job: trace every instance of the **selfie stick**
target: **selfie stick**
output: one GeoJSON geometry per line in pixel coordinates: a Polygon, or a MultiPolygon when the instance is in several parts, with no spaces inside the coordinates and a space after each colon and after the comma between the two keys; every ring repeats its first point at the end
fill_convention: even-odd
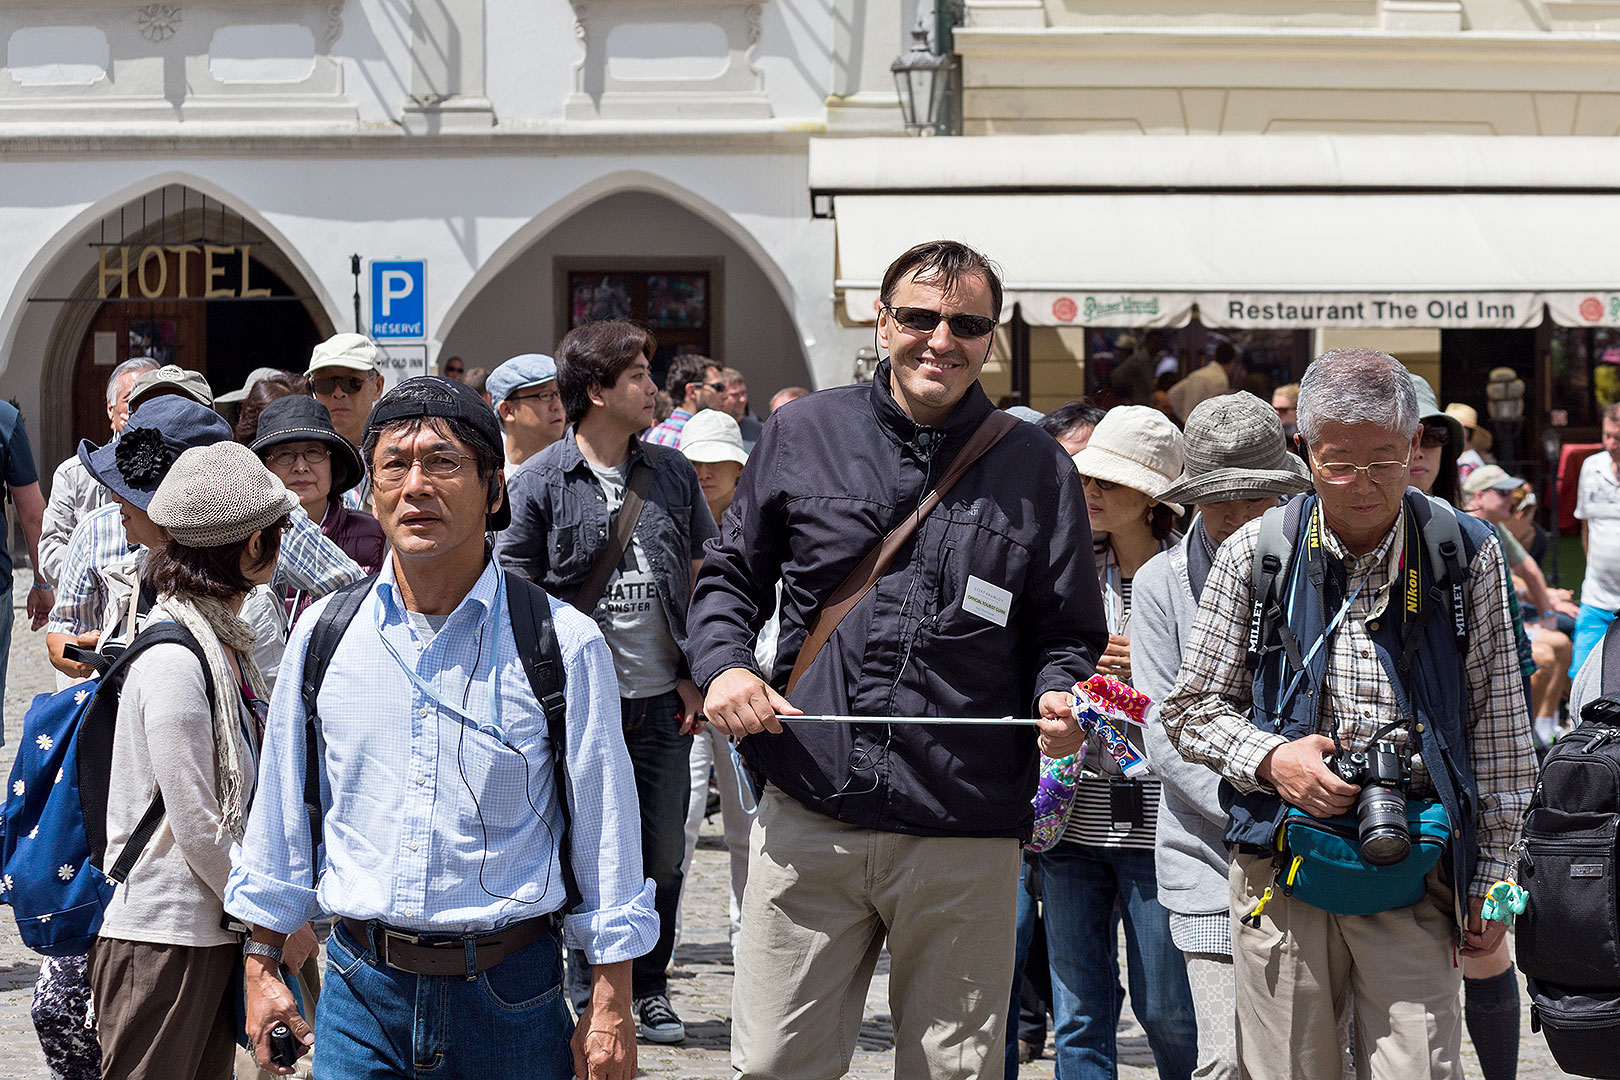
{"type": "Polygon", "coordinates": [[[787,722],[848,723],[877,724],[913,724],[958,725],[972,724],[1006,726],[1030,726],[1039,724],[1037,719],[1008,717],[994,718],[911,716],[796,715],[788,715],[777,713],[777,720],[787,722]]]}

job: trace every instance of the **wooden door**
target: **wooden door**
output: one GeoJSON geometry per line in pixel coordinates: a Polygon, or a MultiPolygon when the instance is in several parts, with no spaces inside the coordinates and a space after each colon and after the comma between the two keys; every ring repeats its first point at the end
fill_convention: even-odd
{"type": "MultiPolygon", "coordinates": [[[[100,446],[112,435],[106,412],[106,383],[115,365],[135,356],[150,356],[161,364],[172,363],[207,374],[206,353],[206,301],[180,298],[179,255],[167,253],[166,285],[159,297],[152,299],[111,300],[101,303],[81,344],[74,377],[73,445],[85,437],[100,446]]],[[[203,293],[200,259],[187,259],[187,296],[196,297],[203,293]]]]}

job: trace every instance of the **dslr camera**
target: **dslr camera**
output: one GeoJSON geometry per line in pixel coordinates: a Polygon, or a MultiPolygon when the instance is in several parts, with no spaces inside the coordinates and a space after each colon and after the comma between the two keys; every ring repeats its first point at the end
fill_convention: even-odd
{"type": "Polygon", "coordinates": [[[1373,866],[1389,866],[1404,861],[1410,850],[1411,842],[1407,817],[1407,792],[1411,776],[1409,761],[1392,740],[1384,738],[1375,741],[1367,750],[1355,751],[1339,748],[1330,759],[1330,767],[1342,780],[1361,787],[1357,802],[1359,850],[1363,859],[1373,866]]]}

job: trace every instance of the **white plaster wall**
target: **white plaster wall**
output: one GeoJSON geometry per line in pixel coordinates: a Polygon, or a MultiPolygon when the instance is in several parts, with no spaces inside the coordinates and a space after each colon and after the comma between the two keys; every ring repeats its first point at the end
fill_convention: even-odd
{"type": "Polygon", "coordinates": [[[428,265],[429,362],[434,362],[450,313],[470,305],[483,283],[537,240],[536,222],[563,201],[590,202],[592,193],[636,185],[673,192],[755,254],[782,301],[803,352],[810,356],[818,385],[846,381],[852,354],[833,323],[833,223],[810,218],[805,152],[707,153],[697,137],[685,154],[442,156],[316,157],[285,153],[232,157],[102,157],[72,161],[0,161],[0,233],[8,237],[0,258],[0,397],[17,397],[29,417],[37,416],[41,360],[60,305],[27,304],[27,295],[66,295],[93,264],[81,234],[105,212],[166,182],[186,183],[240,211],[273,238],[304,275],[335,326],[351,325],[349,256],[426,258],[428,265]]]}
{"type": "Polygon", "coordinates": [[[342,9],[343,30],[331,51],[341,61],[346,95],[356,105],[361,124],[394,124],[400,116],[410,88],[411,0],[347,0],[342,9]]]}
{"type": "Polygon", "coordinates": [[[573,88],[573,68],[584,53],[575,37],[573,8],[566,0],[486,0],[486,90],[495,107],[498,124],[521,119],[560,119],[564,101],[573,88]]]}
{"type": "Polygon", "coordinates": [[[724,362],[743,371],[749,380],[751,396],[765,405],[776,389],[810,381],[792,320],[767,278],[741,248],[707,222],[662,196],[640,192],[621,192],[589,205],[540,239],[481,290],[446,335],[441,353],[462,356],[468,365],[490,368],[520,352],[552,353],[558,340],[553,266],[555,257],[722,257],[723,319],[713,342],[724,362]]]}

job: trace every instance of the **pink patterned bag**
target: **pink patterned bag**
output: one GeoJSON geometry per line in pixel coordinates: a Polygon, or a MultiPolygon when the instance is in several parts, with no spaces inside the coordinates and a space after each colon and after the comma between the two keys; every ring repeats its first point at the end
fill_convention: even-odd
{"type": "MultiPolygon", "coordinates": [[[[1107,676],[1096,675],[1074,687],[1076,717],[1084,730],[1101,737],[1111,756],[1126,776],[1137,776],[1147,771],[1147,762],[1125,737],[1129,724],[1142,725],[1150,699],[1126,684],[1107,676]]],[[[1042,757],[1037,791],[1032,801],[1035,816],[1033,836],[1028,846],[1034,852],[1048,851],[1061,838],[1073,805],[1087,749],[1084,744],[1076,753],[1057,759],[1042,757]]]]}

